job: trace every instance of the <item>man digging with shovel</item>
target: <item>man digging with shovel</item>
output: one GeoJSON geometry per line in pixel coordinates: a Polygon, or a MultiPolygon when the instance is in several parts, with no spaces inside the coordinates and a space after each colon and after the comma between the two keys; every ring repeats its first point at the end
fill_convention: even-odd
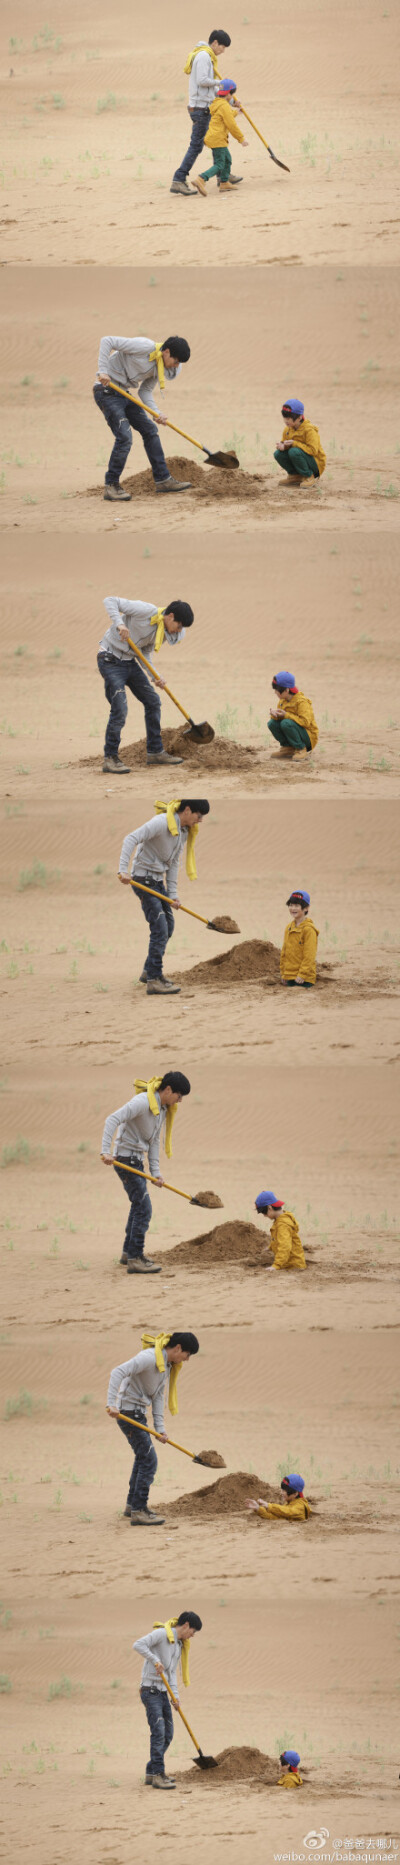
{"type": "Polygon", "coordinates": [[[161,734],[161,704],[156,689],[164,689],[165,682],[154,669],[150,679],[135,654],[131,641],[151,660],[153,651],[158,652],[164,642],[173,647],[184,638],[184,631],[193,625],[194,611],[186,601],[174,600],[161,609],[155,605],[119,597],[104,598],[104,606],[110,618],[110,626],[100,641],[97,662],[104,684],[110,712],[105,738],[103,772],[129,774],[129,767],[118,757],[121,732],[127,716],[126,687],[144,707],[148,764],[157,763],[179,764],[183,759],[171,755],[164,749],[161,734]]]}
{"type": "Polygon", "coordinates": [[[139,981],[146,983],[148,994],[177,994],[181,988],[163,975],[163,959],[166,946],[174,931],[174,916],[169,901],[173,899],[174,907],[179,908],[180,901],[177,895],[177,881],[180,854],[186,849],[186,872],[191,881],[197,877],[194,850],[195,839],[202,820],[209,813],[210,805],[206,799],[171,800],[168,804],[156,803],[156,815],[126,836],[122,846],[119,867],[119,878],[123,884],[131,885],[130,864],[135,854],[134,893],[138,895],[141,907],[150,929],[149,949],[139,981]],[[146,888],[153,888],[161,898],[146,892],[146,888]]]}
{"type": "Polygon", "coordinates": [[[145,1238],[151,1221],[152,1207],[145,1177],[141,1176],[147,1154],[150,1172],[161,1189],[164,1182],[160,1174],[159,1155],[161,1133],[165,1127],[165,1149],[168,1159],[172,1153],[172,1128],[177,1108],[190,1091],[190,1083],[187,1077],[179,1071],[170,1070],[161,1077],[154,1077],[147,1082],[135,1079],[135,1097],[107,1117],[103,1132],[101,1154],[103,1163],[117,1168],[130,1204],[121,1263],[127,1266],[127,1273],[160,1273],[161,1267],[144,1255],[145,1238]],[[118,1128],[118,1151],[114,1154],[111,1149],[114,1136],[118,1128]]]}
{"type": "Polygon", "coordinates": [[[169,1442],[164,1426],[164,1397],[166,1385],[169,1379],[169,1410],[175,1416],[177,1411],[176,1383],[181,1366],[199,1351],[199,1341],[193,1333],[181,1330],[157,1335],[143,1334],[143,1350],[126,1362],[114,1368],[111,1372],[107,1399],[107,1410],[110,1416],[117,1419],[120,1428],[135,1453],[124,1514],[129,1517],[132,1525],[163,1525],[164,1517],[148,1508],[148,1494],[158,1466],[157,1455],[149,1433],[146,1429],[148,1410],[151,1404],[155,1430],[164,1444],[169,1442]],[[119,1419],[120,1411],[125,1415],[119,1419]]]}
{"type": "Polygon", "coordinates": [[[165,1775],[165,1754],[173,1739],[174,1729],[168,1685],[174,1705],[179,1710],[179,1697],[177,1691],[177,1674],[180,1663],[184,1686],[189,1686],[189,1640],[202,1629],[202,1621],[194,1611],[184,1611],[176,1618],[172,1618],[165,1623],[157,1622],[151,1632],[135,1642],[133,1648],[144,1657],[140,1694],[150,1729],[150,1759],[146,1767],[146,1785],[165,1790],[174,1789],[176,1784],[174,1779],[165,1775]]]}
{"type": "Polygon", "coordinates": [[[129,501],[132,495],[120,486],[120,478],[132,444],[132,430],[139,431],[152,471],[156,491],[162,493],[177,493],[189,489],[191,482],[177,480],[170,474],[155,422],[146,412],[146,408],[155,413],[158,423],[165,424],[167,418],[157,410],[152,389],[157,382],[162,392],[165,378],[174,380],[183,364],[190,359],[190,349],[186,340],[179,337],[170,337],[161,345],[153,340],[141,337],[104,336],[100,343],[97,375],[93,390],[94,399],[115,438],[105,477],[104,499],[114,501],[129,501]],[[137,405],[128,397],[133,393],[144,407],[137,405]]]}

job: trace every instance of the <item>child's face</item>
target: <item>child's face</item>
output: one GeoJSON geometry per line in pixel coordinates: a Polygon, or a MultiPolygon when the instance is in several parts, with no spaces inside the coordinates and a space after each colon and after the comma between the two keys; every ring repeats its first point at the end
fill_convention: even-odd
{"type": "Polygon", "coordinates": [[[299,921],[306,917],[307,909],[303,907],[297,903],[289,904],[289,912],[291,917],[295,920],[299,921]]]}

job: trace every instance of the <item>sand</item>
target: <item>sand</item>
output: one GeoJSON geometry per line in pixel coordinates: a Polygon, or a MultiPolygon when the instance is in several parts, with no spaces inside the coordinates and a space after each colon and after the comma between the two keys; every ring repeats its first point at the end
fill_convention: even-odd
{"type": "MultiPolygon", "coordinates": [[[[195,1767],[195,1776],[208,1781],[216,1786],[222,1786],[226,1783],[239,1781],[264,1786],[277,1785],[280,1772],[278,1762],[254,1747],[225,1748],[214,1758],[218,1766],[214,1769],[206,1770],[195,1767]]],[[[179,1776],[181,1780],[186,1777],[179,1776]]]]}
{"type": "Polygon", "coordinates": [[[248,1497],[258,1498],[262,1496],[266,1501],[282,1501],[281,1493],[256,1476],[239,1471],[229,1475],[197,1491],[192,1495],[182,1495],[172,1506],[172,1512],[183,1518],[192,1518],[198,1522],[239,1514],[245,1510],[248,1497]]]}
{"type": "Polygon", "coordinates": [[[212,1209],[218,1208],[222,1208],[222,1201],[217,1194],[210,1190],[203,1192],[198,1192],[194,1194],[191,1201],[204,1207],[212,1209]]]}
{"type": "MultiPolygon", "coordinates": [[[[229,739],[225,740],[218,737],[211,743],[204,741],[195,743],[183,729],[163,728],[163,747],[171,755],[179,756],[188,767],[192,773],[233,773],[250,771],[257,767],[257,755],[251,747],[245,747],[229,739]]],[[[129,744],[123,747],[123,758],[132,770],[146,768],[146,740],[142,739],[136,744],[129,744]]],[[[81,760],[82,768],[95,771],[101,770],[103,760],[99,757],[92,757],[81,760]]]]}

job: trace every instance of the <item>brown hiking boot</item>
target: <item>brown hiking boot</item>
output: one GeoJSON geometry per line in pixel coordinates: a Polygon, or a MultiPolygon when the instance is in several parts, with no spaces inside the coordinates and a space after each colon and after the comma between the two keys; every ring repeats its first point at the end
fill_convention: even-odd
{"type": "Polygon", "coordinates": [[[161,1269],[161,1265],[154,1264],[152,1260],[144,1257],[138,1257],[129,1259],[127,1267],[127,1274],[133,1273],[146,1274],[160,1273],[161,1269]]]}
{"type": "Polygon", "coordinates": [[[177,493],[191,488],[191,482],[180,481],[176,479],[170,474],[167,478],[155,481],[155,489],[157,493],[177,493]]]}
{"type": "Polygon", "coordinates": [[[202,176],[195,177],[194,185],[202,196],[207,197],[207,186],[202,176]]]}
{"type": "Polygon", "coordinates": [[[164,750],[156,754],[152,753],[147,753],[146,761],[148,765],[159,764],[177,765],[182,763],[183,759],[178,756],[173,756],[164,750]]]}
{"type": "Polygon", "coordinates": [[[159,1775],[153,1775],[152,1782],[153,1789],[154,1788],[165,1790],[175,1789],[177,1783],[170,1777],[159,1775]]]}
{"type": "Polygon", "coordinates": [[[271,754],[272,758],[277,759],[291,759],[295,756],[294,750],[288,747],[282,747],[277,751],[276,751],[271,754]]]}
{"type": "Polygon", "coordinates": [[[181,194],[188,197],[194,197],[194,190],[189,187],[186,180],[182,181],[173,179],[173,181],[170,190],[171,193],[176,194],[181,194]]]}
{"type": "Polygon", "coordinates": [[[232,183],[229,181],[225,182],[220,182],[220,192],[232,191],[232,183]]]}
{"type": "Polygon", "coordinates": [[[131,1510],[131,1525],[163,1525],[165,1518],[151,1511],[146,1507],[141,1510],[131,1510]]]}
{"type": "Polygon", "coordinates": [[[123,764],[119,757],[105,756],[103,762],[102,771],[115,774],[130,774],[130,767],[123,764]]]}
{"type": "Polygon", "coordinates": [[[148,978],[147,983],[147,994],[167,995],[180,993],[181,987],[163,977],[161,978],[148,978]]]}
{"type": "Polygon", "coordinates": [[[125,491],[120,485],[106,484],[104,492],[104,499],[113,502],[129,502],[133,496],[129,492],[125,491]]]}

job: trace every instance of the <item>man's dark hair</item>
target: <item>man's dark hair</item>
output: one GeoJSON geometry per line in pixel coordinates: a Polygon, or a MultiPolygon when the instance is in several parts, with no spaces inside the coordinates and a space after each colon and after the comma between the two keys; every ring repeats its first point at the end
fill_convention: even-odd
{"type": "Polygon", "coordinates": [[[202,1628],[202,1622],[199,1616],[195,1612],[189,1611],[183,1611],[177,1619],[177,1626],[187,1623],[195,1630],[199,1632],[202,1628]]]}
{"type": "Polygon", "coordinates": [[[190,347],[186,340],[178,336],[172,336],[165,340],[162,345],[162,351],[168,350],[176,362],[184,363],[188,361],[190,357],[190,347]]]}
{"type": "Polygon", "coordinates": [[[174,600],[165,604],[164,609],[164,614],[168,613],[173,615],[175,620],[179,623],[181,628],[188,628],[193,624],[194,618],[194,611],[187,602],[179,600],[174,600]]]}
{"type": "Polygon", "coordinates": [[[195,813],[201,814],[203,816],[207,815],[210,810],[210,805],[207,799],[183,799],[179,802],[178,809],[178,813],[182,812],[188,807],[195,813]]]}
{"type": "Polygon", "coordinates": [[[221,46],[228,47],[231,45],[231,37],[222,29],[214,29],[209,36],[209,44],[216,40],[221,46]]]}
{"type": "Polygon", "coordinates": [[[187,1077],[179,1071],[170,1070],[166,1072],[163,1077],[160,1084],[160,1090],[170,1087],[173,1092],[179,1093],[185,1096],[189,1094],[191,1090],[191,1085],[187,1077]]]}
{"type": "Polygon", "coordinates": [[[197,1337],[191,1332],[177,1330],[171,1335],[168,1341],[168,1348],[181,1346],[182,1350],[192,1355],[196,1354],[199,1350],[199,1343],[197,1337]]]}

